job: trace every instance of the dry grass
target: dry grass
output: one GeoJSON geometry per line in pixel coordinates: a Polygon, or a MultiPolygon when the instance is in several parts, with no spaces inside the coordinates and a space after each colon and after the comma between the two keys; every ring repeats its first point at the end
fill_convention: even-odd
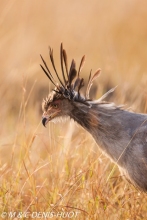
{"type": "MultiPolygon", "coordinates": [[[[0,120],[1,124],[0,131],[0,213],[13,211],[20,212],[49,212],[62,213],[79,212],[76,219],[92,219],[105,220],[126,219],[130,220],[147,219],[147,198],[145,194],[138,191],[122,179],[116,166],[112,174],[114,165],[99,150],[90,135],[72,122],[63,125],[50,123],[46,130],[41,124],[41,106],[42,98],[48,94],[50,86],[46,77],[39,68],[40,58],[40,52],[47,60],[47,45],[54,47],[57,64],[59,70],[59,44],[63,41],[69,55],[69,59],[74,58],[79,62],[82,55],[86,53],[87,61],[82,73],[87,77],[91,66],[94,70],[100,67],[103,73],[99,79],[97,93],[95,84],[93,88],[93,96],[97,98],[110,88],[118,84],[118,88],[110,100],[120,104],[126,104],[135,111],[142,112],[147,112],[147,91],[146,87],[147,79],[147,2],[134,0],[108,1],[73,1],[64,0],[60,2],[50,1],[41,2],[33,1],[11,1],[1,1],[0,14],[0,40],[0,64],[0,105],[1,109],[0,120]]],[[[51,219],[61,219],[60,216],[51,219]]]]}

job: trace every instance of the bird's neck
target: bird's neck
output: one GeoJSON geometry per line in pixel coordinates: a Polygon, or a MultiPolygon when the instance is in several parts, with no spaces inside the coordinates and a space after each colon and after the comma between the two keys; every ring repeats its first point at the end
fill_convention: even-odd
{"type": "MultiPolygon", "coordinates": [[[[117,115],[121,114],[122,110],[118,109],[120,108],[109,106],[111,107],[104,105],[93,105],[90,109],[87,105],[82,110],[75,108],[73,112],[72,113],[71,118],[72,118],[86,130],[92,135],[96,142],[105,153],[109,156],[115,161],[117,161],[124,148],[126,144],[126,141],[122,141],[124,140],[124,132],[125,132],[122,127],[121,120],[118,120],[117,115]]],[[[128,140],[127,136],[127,132],[126,135],[126,140],[128,140]]]]}

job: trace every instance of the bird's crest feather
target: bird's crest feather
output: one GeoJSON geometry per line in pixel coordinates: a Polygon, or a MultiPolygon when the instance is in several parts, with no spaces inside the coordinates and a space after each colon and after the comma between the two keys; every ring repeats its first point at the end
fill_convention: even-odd
{"type": "Polygon", "coordinates": [[[84,86],[84,79],[80,77],[80,74],[85,61],[85,56],[82,57],[78,70],[76,68],[76,63],[74,59],[72,60],[69,71],[68,68],[68,64],[66,51],[63,49],[63,45],[61,42],[60,51],[60,59],[61,65],[62,77],[63,79],[60,78],[55,65],[53,54],[53,48],[52,50],[49,46],[49,56],[54,70],[59,83],[57,83],[46,63],[42,56],[40,55],[44,65],[40,65],[42,69],[51,82],[55,85],[54,94],[52,94],[51,100],[53,99],[53,95],[56,96],[63,98],[67,98],[67,99],[83,103],[84,104],[89,105],[89,101],[91,100],[89,97],[89,93],[94,80],[98,77],[101,71],[99,68],[92,76],[92,69],[90,72],[89,78],[86,90],[86,94],[84,98],[80,93],[81,88],[84,86]]]}

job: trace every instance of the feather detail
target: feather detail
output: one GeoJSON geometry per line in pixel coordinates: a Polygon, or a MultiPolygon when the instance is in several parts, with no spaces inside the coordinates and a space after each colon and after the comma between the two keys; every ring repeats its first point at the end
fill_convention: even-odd
{"type": "Polygon", "coordinates": [[[100,102],[104,100],[109,94],[114,92],[117,87],[116,85],[115,87],[111,89],[107,92],[99,99],[96,101],[100,102]]]}
{"type": "Polygon", "coordinates": [[[71,86],[71,84],[74,78],[76,77],[77,73],[76,68],[76,64],[74,60],[72,60],[72,61],[69,73],[68,77],[69,89],[71,86]]]}
{"type": "Polygon", "coordinates": [[[51,73],[46,63],[41,55],[40,55],[44,65],[40,65],[42,69],[49,79],[55,86],[54,92],[54,96],[57,96],[59,99],[59,95],[62,98],[66,98],[70,100],[74,100],[76,102],[81,102],[87,106],[91,105],[87,102],[90,101],[89,96],[89,92],[93,82],[96,79],[100,72],[100,69],[97,70],[94,75],[91,75],[91,71],[90,73],[86,92],[86,98],[81,96],[80,91],[81,89],[84,85],[84,79],[79,77],[85,61],[85,56],[82,57],[78,70],[76,68],[76,63],[74,59],[72,61],[70,66],[70,70],[68,72],[68,64],[66,51],[63,49],[63,45],[61,42],[60,51],[60,61],[62,74],[62,78],[60,78],[55,65],[53,54],[53,48],[52,50],[49,46],[49,52],[50,60],[58,80],[58,83],[56,82],[51,73]]]}
{"type": "Polygon", "coordinates": [[[40,65],[41,67],[44,72],[53,84],[56,86],[55,82],[53,80],[45,69],[40,63],[40,65]]]}
{"type": "Polygon", "coordinates": [[[78,97],[80,97],[80,90],[84,85],[84,79],[82,79],[84,78],[80,79],[80,82],[78,88],[78,97]]]}
{"type": "Polygon", "coordinates": [[[92,69],[90,72],[88,83],[86,91],[86,98],[89,99],[89,93],[94,80],[98,77],[101,71],[101,69],[99,69],[92,75],[91,76],[92,69]]]}
{"type": "Polygon", "coordinates": [[[49,53],[51,62],[57,77],[63,87],[65,87],[59,76],[55,67],[55,65],[53,55],[53,51],[49,46],[49,53]]]}
{"type": "Polygon", "coordinates": [[[78,74],[78,78],[81,71],[85,61],[85,55],[84,55],[81,60],[78,72],[77,76],[78,74]]]}
{"type": "Polygon", "coordinates": [[[63,45],[61,42],[60,52],[60,56],[61,66],[62,74],[65,85],[67,84],[67,80],[66,80],[64,71],[63,62],[63,45]]]}
{"type": "Polygon", "coordinates": [[[53,80],[54,80],[54,79],[46,63],[41,54],[40,56],[48,72],[53,80]]]}
{"type": "Polygon", "coordinates": [[[62,54],[63,52],[63,58],[66,71],[67,77],[68,80],[68,64],[66,51],[63,49],[62,54]]]}
{"type": "Polygon", "coordinates": [[[80,78],[76,78],[76,79],[73,85],[73,89],[75,89],[77,86],[78,88],[81,80],[80,78]]]}
{"type": "Polygon", "coordinates": [[[96,104],[101,103],[110,93],[114,92],[117,87],[118,86],[115,87],[111,89],[103,95],[103,96],[96,100],[92,101],[88,101],[89,103],[96,104]]]}

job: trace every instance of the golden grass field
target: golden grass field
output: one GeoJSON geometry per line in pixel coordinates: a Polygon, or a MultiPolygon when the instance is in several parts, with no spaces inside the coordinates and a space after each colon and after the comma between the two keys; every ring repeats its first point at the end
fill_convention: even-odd
{"type": "Polygon", "coordinates": [[[49,63],[48,52],[48,46],[53,47],[56,64],[59,70],[59,48],[62,41],[67,52],[69,61],[73,58],[79,63],[82,56],[86,54],[86,62],[82,72],[83,76],[87,80],[90,69],[96,70],[98,68],[102,68],[102,74],[94,84],[91,95],[94,100],[114,86],[118,85],[117,89],[107,100],[120,104],[124,104],[133,111],[147,113],[147,1],[127,0],[100,1],[92,0],[70,1],[66,0],[60,1],[21,1],[11,0],[9,1],[1,1],[0,16],[0,113],[0,219],[37,219],[118,220],[132,220],[147,219],[147,198],[146,194],[138,191],[120,176],[118,169],[99,149],[90,135],[74,123],[69,121],[64,124],[56,124],[50,123],[45,129],[41,123],[42,112],[41,107],[42,99],[47,96],[52,86],[38,64],[41,64],[40,53],[49,63]],[[44,213],[48,213],[48,218],[45,218],[44,213]],[[11,211],[14,216],[9,216],[11,211]]]}

